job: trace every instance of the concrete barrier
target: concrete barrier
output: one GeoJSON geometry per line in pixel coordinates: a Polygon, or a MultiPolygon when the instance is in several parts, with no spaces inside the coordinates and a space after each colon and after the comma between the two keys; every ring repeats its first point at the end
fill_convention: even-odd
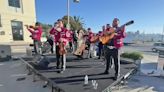
{"type": "MultiPolygon", "coordinates": [[[[164,72],[164,50],[161,50],[159,53],[158,63],[157,67],[157,71],[164,72]]],[[[163,73],[162,75],[164,75],[163,73]]]]}
{"type": "Polygon", "coordinates": [[[11,59],[11,46],[9,45],[0,45],[0,61],[7,61],[11,59]]]}
{"type": "Polygon", "coordinates": [[[27,47],[26,50],[26,55],[28,56],[32,56],[32,49],[29,47],[27,47]]]}

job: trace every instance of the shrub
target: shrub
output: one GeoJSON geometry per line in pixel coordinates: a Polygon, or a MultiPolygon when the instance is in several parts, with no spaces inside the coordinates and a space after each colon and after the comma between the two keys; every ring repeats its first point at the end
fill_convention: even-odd
{"type": "Polygon", "coordinates": [[[143,55],[141,53],[137,52],[132,52],[130,53],[126,52],[120,55],[122,56],[120,57],[127,58],[135,60],[139,60],[143,59],[143,55]]]}

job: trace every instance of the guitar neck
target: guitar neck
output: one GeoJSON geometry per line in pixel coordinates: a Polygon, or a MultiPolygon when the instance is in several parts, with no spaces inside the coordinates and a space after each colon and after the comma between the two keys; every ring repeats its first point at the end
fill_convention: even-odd
{"type": "Polygon", "coordinates": [[[134,21],[132,20],[126,23],[119,28],[121,28],[125,26],[128,26],[134,23],[134,21]]]}
{"type": "Polygon", "coordinates": [[[132,20],[128,22],[123,25],[124,26],[128,26],[134,23],[134,21],[132,20]]]}

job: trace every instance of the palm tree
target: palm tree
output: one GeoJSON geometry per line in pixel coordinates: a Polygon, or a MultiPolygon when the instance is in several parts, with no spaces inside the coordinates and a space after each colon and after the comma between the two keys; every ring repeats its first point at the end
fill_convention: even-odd
{"type": "Polygon", "coordinates": [[[44,24],[42,23],[43,34],[42,37],[46,37],[49,33],[49,31],[52,27],[52,25],[48,24],[44,24]]]}
{"type": "MultiPolygon", "coordinates": [[[[65,28],[68,22],[68,16],[63,16],[62,18],[65,28]]],[[[73,23],[73,19],[71,16],[69,18],[70,22],[71,27],[73,23]]]]}
{"type": "Polygon", "coordinates": [[[78,30],[83,29],[84,22],[82,20],[84,19],[79,17],[81,16],[73,16],[74,24],[74,30],[78,30]]]}
{"type": "MultiPolygon", "coordinates": [[[[78,17],[80,16],[75,16],[71,17],[70,15],[70,20],[71,30],[73,31],[77,30],[84,29],[83,26],[84,24],[82,20],[84,19],[82,18],[78,17]]],[[[68,17],[66,16],[65,15],[62,19],[64,23],[65,28],[67,24],[67,21],[68,17]]]]}

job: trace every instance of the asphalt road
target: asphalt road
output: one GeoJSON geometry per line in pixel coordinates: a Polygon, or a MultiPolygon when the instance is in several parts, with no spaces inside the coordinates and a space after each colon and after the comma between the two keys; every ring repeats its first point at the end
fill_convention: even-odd
{"type": "Polygon", "coordinates": [[[159,54],[151,51],[153,50],[151,50],[153,46],[146,46],[148,45],[143,46],[145,45],[141,46],[132,45],[130,46],[124,46],[123,49],[124,52],[141,52],[142,54],[151,55],[157,55],[159,54]]]}

